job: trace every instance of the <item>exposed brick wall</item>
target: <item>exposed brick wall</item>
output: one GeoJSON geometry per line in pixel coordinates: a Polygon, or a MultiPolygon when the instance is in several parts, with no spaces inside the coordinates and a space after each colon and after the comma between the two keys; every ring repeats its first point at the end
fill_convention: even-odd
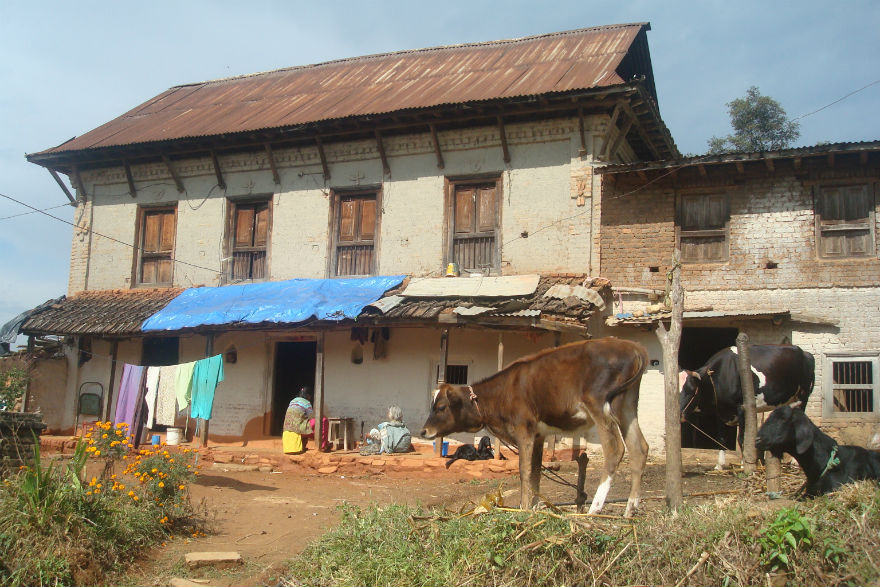
{"type": "MultiPolygon", "coordinates": [[[[603,177],[601,236],[601,274],[619,286],[662,288],[675,243],[675,194],[697,189],[728,193],[730,199],[729,258],[726,262],[684,264],[682,270],[683,285],[687,290],[765,289],[846,286],[873,286],[880,283],[880,260],[875,253],[872,258],[820,259],[817,254],[812,185],[817,181],[859,178],[876,182],[880,174],[876,167],[855,167],[796,174],[779,164],[774,171],[753,171],[741,176],[729,173],[701,177],[692,169],[680,171],[677,186],[669,186],[670,176],[644,188],[646,181],[635,176],[612,179],[608,176],[603,177]],[[768,260],[777,263],[776,269],[767,269],[768,260]],[[651,266],[660,268],[658,272],[649,272],[651,266]]],[[[880,227],[875,227],[875,240],[880,231],[880,227]]],[[[880,210],[876,210],[875,221],[880,218],[880,210]]]]}

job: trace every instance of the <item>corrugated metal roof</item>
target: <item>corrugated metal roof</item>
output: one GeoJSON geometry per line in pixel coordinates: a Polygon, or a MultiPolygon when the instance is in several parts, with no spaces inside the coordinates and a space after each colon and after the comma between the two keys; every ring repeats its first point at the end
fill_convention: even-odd
{"type": "Polygon", "coordinates": [[[141,334],[141,325],[145,319],[163,308],[184,290],[180,288],[161,288],[153,289],[109,290],[84,291],[60,300],[56,303],[28,318],[21,327],[21,331],[26,334],[82,335],[113,335],[124,336],[141,334]]]}
{"type": "Polygon", "coordinates": [[[528,295],[534,293],[540,281],[540,275],[529,275],[457,277],[419,279],[412,279],[401,295],[410,298],[436,298],[507,297],[528,295]]]}
{"type": "Polygon", "coordinates": [[[624,62],[640,33],[650,28],[647,22],[596,27],[517,39],[440,47],[360,57],[173,87],[108,123],[42,154],[92,149],[277,128],[329,120],[462,103],[584,90],[623,84],[633,77],[645,76],[653,89],[653,80],[646,43],[636,49],[645,54],[624,62]],[[647,71],[629,70],[637,63],[647,71]]]}

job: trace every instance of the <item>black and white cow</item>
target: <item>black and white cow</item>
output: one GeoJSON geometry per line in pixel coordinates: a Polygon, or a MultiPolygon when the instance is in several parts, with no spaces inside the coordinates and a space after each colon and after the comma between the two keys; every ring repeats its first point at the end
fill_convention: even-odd
{"type": "MultiPolygon", "coordinates": [[[[704,366],[695,371],[682,371],[683,383],[680,396],[681,420],[686,423],[690,415],[696,412],[717,418],[718,429],[706,430],[708,434],[716,434],[722,425],[739,426],[738,443],[742,447],[744,431],[743,393],[739,376],[738,349],[734,346],[715,353],[704,366]]],[[[749,353],[757,410],[761,412],[770,411],[779,406],[799,403],[803,410],[814,385],[815,373],[815,360],[811,354],[794,345],[749,345],[749,353]]],[[[719,455],[719,466],[723,457],[723,450],[719,455]]]]}

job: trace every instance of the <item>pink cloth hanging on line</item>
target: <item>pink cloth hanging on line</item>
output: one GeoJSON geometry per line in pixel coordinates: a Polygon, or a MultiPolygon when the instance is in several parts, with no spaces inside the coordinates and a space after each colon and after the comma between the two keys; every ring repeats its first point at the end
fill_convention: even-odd
{"type": "Polygon", "coordinates": [[[114,424],[125,423],[131,428],[134,424],[133,422],[140,394],[140,389],[144,370],[142,366],[131,365],[126,363],[123,366],[116,406],[114,420],[114,424]]]}

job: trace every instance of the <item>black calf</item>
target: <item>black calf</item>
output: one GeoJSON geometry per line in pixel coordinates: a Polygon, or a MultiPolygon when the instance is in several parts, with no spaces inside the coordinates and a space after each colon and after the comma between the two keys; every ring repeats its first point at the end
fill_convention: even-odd
{"type": "Polygon", "coordinates": [[[446,463],[447,470],[455,460],[462,459],[471,461],[478,460],[488,460],[494,457],[489,436],[483,436],[480,441],[478,449],[471,445],[460,445],[446,463]]]}
{"type": "Polygon", "coordinates": [[[865,479],[880,480],[880,455],[857,446],[840,445],[832,438],[821,431],[802,411],[784,405],[774,410],[758,431],[756,447],[760,451],[769,450],[775,457],[781,457],[783,452],[791,454],[797,461],[806,475],[806,495],[815,496],[830,492],[848,482],[865,479]]]}

